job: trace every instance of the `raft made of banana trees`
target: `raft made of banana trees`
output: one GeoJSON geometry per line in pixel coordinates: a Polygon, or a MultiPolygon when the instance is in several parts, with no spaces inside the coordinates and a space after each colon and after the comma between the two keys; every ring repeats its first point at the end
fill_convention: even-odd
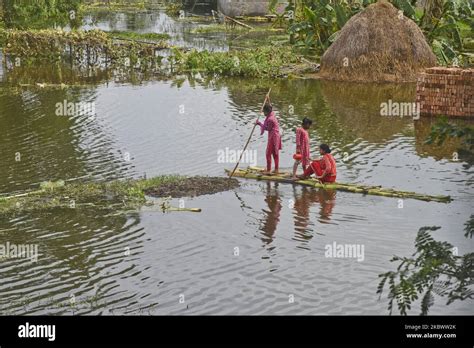
{"type": "MultiPolygon", "coordinates": [[[[438,195],[429,195],[412,192],[395,190],[396,189],[384,188],[380,186],[369,186],[360,184],[342,183],[337,182],[333,183],[322,183],[314,179],[301,179],[293,180],[290,173],[268,174],[263,174],[263,168],[257,167],[249,167],[246,169],[237,169],[233,175],[234,177],[238,177],[250,179],[263,180],[290,183],[318,188],[329,189],[357,193],[372,195],[410,199],[415,199],[425,201],[433,201],[437,202],[448,203],[452,200],[450,196],[438,195]]],[[[231,170],[226,169],[227,174],[231,174],[231,170]]]]}

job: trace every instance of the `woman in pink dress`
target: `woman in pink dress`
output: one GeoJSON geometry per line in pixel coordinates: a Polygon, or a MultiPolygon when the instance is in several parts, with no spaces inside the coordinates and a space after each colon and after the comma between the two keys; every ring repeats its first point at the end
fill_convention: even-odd
{"type": "Polygon", "coordinates": [[[293,168],[293,179],[296,179],[296,172],[299,165],[301,162],[304,172],[310,161],[310,155],[309,136],[308,131],[312,124],[312,120],[305,117],[302,122],[302,127],[297,128],[296,133],[296,154],[292,157],[294,157],[295,161],[293,168]]]}
{"type": "Polygon", "coordinates": [[[266,151],[266,174],[270,173],[271,169],[272,155],[275,163],[275,169],[273,173],[278,173],[279,167],[279,152],[282,148],[281,137],[279,131],[279,124],[274,112],[272,111],[272,107],[269,102],[264,105],[263,110],[264,114],[266,117],[264,122],[262,124],[258,119],[256,123],[261,127],[261,134],[262,136],[266,130],[268,133],[268,139],[266,151]]]}

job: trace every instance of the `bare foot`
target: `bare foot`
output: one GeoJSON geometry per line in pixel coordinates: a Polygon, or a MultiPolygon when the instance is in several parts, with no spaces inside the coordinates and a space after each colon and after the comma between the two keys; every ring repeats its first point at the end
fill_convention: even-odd
{"type": "Polygon", "coordinates": [[[271,172],[266,170],[263,170],[261,173],[261,174],[266,175],[271,175],[271,172]]]}
{"type": "Polygon", "coordinates": [[[273,172],[272,170],[272,174],[279,174],[279,171],[278,170],[274,170],[273,172]]]}

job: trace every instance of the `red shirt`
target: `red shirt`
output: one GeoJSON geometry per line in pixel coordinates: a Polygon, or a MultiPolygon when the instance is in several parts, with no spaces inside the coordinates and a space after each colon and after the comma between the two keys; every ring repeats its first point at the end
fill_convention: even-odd
{"type": "Polygon", "coordinates": [[[326,176],[336,176],[337,173],[336,169],[336,165],[334,157],[330,154],[324,154],[320,161],[321,169],[326,172],[326,176]]]}
{"type": "Polygon", "coordinates": [[[305,167],[308,164],[308,160],[310,157],[309,137],[308,133],[305,129],[300,127],[301,128],[297,128],[296,133],[296,140],[297,150],[299,149],[301,153],[302,157],[302,163],[305,167]]]}

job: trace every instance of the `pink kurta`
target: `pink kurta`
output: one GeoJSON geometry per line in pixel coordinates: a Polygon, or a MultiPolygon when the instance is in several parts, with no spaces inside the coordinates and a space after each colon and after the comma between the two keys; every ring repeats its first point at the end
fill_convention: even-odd
{"type": "Polygon", "coordinates": [[[301,127],[296,129],[296,140],[297,150],[299,149],[302,156],[302,165],[306,167],[309,163],[310,153],[309,136],[308,131],[301,127]]]}
{"type": "Polygon", "coordinates": [[[276,153],[277,151],[282,149],[281,137],[279,131],[279,124],[274,112],[272,111],[266,118],[263,124],[260,121],[259,124],[261,127],[261,136],[266,131],[268,131],[268,136],[267,151],[272,153],[276,153]]]}

